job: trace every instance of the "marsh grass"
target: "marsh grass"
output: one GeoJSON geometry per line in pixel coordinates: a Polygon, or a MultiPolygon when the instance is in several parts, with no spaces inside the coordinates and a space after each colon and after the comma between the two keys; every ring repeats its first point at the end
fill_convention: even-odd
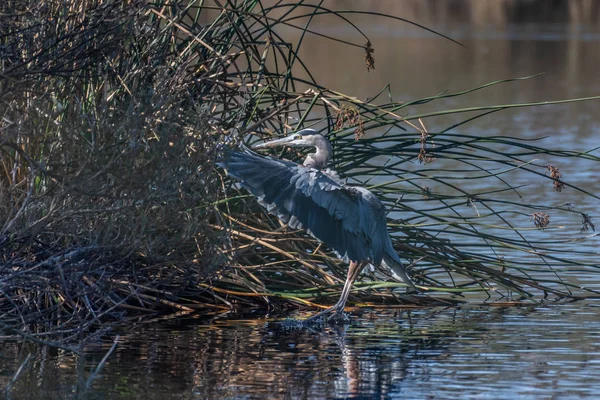
{"type": "MultiPolygon", "coordinates": [[[[400,103],[389,102],[385,90],[365,102],[318,85],[298,54],[305,34],[363,49],[365,70],[376,67],[376,54],[370,41],[349,19],[354,12],[335,11],[308,2],[148,2],[136,0],[41,2],[7,0],[2,21],[0,88],[0,185],[2,228],[0,235],[0,306],[3,328],[33,340],[73,341],[127,320],[159,312],[215,312],[263,307],[282,309],[304,305],[323,307],[338,297],[347,267],[326,248],[303,233],[286,229],[213,165],[221,145],[248,142],[309,126],[320,128],[335,143],[335,168],[351,182],[371,187],[391,211],[389,225],[397,251],[410,265],[415,280],[429,295],[405,295],[402,284],[389,279],[388,271],[368,271],[353,293],[351,304],[377,306],[451,304],[477,296],[503,302],[586,297],[597,293],[564,280],[554,268],[594,268],[598,266],[578,261],[549,238],[529,240],[525,231],[546,228],[554,213],[565,213],[582,220],[583,228],[595,229],[590,215],[571,207],[527,203],[527,191],[505,179],[513,169],[548,181],[548,190],[575,190],[593,202],[599,199],[559,173],[560,165],[546,166],[531,160],[550,153],[555,160],[585,159],[591,166],[600,160],[592,154],[542,148],[531,142],[508,136],[482,137],[461,134],[461,125],[496,111],[541,104],[511,104],[417,113],[421,105],[506,83],[502,81],[469,90],[400,103]],[[364,43],[351,43],[312,31],[310,22],[322,14],[336,15],[364,36],[364,43]],[[457,172],[483,182],[501,182],[501,189],[470,191],[434,165],[444,159],[453,161],[457,172]],[[435,132],[427,131],[429,117],[466,114],[464,121],[435,132]],[[298,39],[283,37],[281,27],[298,29],[298,39]],[[498,199],[497,193],[518,193],[517,198],[498,199]]],[[[299,161],[301,154],[285,151],[276,155],[299,161]]]]}

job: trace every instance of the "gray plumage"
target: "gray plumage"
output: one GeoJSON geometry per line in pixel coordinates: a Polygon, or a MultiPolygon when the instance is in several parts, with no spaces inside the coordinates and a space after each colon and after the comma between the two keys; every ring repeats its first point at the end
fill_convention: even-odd
{"type": "MultiPolygon", "coordinates": [[[[333,174],[325,170],[332,154],[331,146],[327,139],[313,130],[306,129],[284,138],[264,143],[254,148],[263,148],[284,145],[295,147],[314,147],[317,151],[308,155],[303,165],[280,159],[259,155],[244,146],[236,150],[226,150],[223,159],[218,164],[222,167],[245,188],[259,199],[260,203],[270,212],[294,229],[302,228],[336,252],[338,256],[346,262],[363,265],[367,263],[377,265],[386,264],[409,286],[414,287],[393,247],[386,226],[386,216],[385,207],[375,195],[365,188],[349,186],[343,183],[333,174]]],[[[338,302],[337,309],[332,311],[340,311],[338,302]]]]}

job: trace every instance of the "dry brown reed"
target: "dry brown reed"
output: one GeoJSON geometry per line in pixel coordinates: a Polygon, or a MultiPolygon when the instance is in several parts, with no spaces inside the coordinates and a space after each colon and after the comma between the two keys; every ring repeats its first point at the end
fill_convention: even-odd
{"type": "Polygon", "coordinates": [[[143,314],[156,309],[190,309],[172,291],[180,293],[204,280],[222,261],[220,257],[221,237],[208,226],[215,221],[213,209],[205,206],[218,198],[219,182],[213,176],[214,143],[213,128],[206,122],[210,110],[202,106],[203,87],[198,88],[198,54],[180,52],[175,43],[181,30],[165,24],[163,19],[150,19],[152,8],[146,2],[134,0],[39,2],[9,0],[3,7],[2,66],[0,73],[1,122],[0,129],[0,302],[3,324],[18,333],[29,328],[75,336],[104,326],[105,321],[118,321],[130,311],[143,314]]]}

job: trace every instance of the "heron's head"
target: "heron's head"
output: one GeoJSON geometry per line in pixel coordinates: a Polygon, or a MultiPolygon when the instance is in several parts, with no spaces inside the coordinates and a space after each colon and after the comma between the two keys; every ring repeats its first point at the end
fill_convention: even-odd
{"type": "Polygon", "coordinates": [[[286,137],[269,141],[253,146],[254,149],[270,148],[275,147],[283,146],[296,147],[313,147],[317,146],[318,142],[324,139],[323,136],[312,129],[304,129],[291,134],[286,137]]]}

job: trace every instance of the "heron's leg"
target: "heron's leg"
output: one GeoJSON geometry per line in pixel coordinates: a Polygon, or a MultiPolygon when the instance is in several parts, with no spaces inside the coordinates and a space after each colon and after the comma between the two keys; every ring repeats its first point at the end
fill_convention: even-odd
{"type": "Polygon", "coordinates": [[[354,282],[363,268],[365,263],[350,262],[349,268],[346,279],[344,287],[339,300],[332,308],[336,311],[343,311],[346,302],[352,288],[354,282]]]}
{"type": "Polygon", "coordinates": [[[316,320],[325,315],[327,315],[333,312],[337,314],[341,314],[342,313],[353,284],[361,270],[362,270],[366,263],[362,262],[358,263],[350,261],[349,267],[345,284],[340,297],[337,303],[332,307],[318,313],[304,320],[308,322],[316,320]]]}

